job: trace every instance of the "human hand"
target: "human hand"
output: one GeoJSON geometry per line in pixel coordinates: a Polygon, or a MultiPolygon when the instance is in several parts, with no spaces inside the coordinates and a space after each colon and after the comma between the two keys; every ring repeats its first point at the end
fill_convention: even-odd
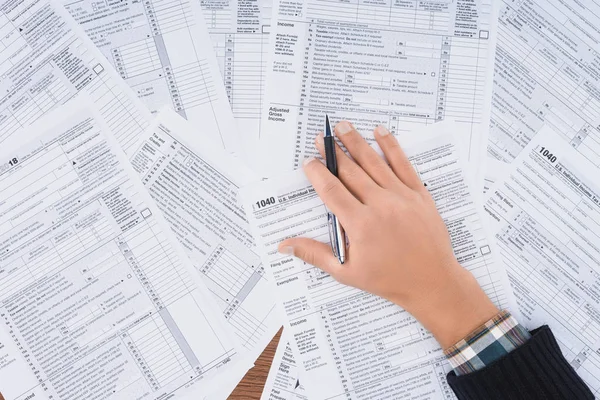
{"type": "MultiPolygon", "coordinates": [[[[335,128],[336,135],[348,150],[354,161],[336,145],[339,179],[332,175],[319,160],[308,159],[304,165],[306,175],[325,204],[339,219],[345,230],[349,243],[346,262],[342,265],[333,254],[329,245],[306,238],[288,239],[279,244],[279,251],[285,254],[292,254],[306,262],[319,267],[340,282],[367,291],[396,303],[408,311],[434,335],[443,348],[448,348],[499,312],[483,291],[471,273],[460,266],[455,258],[446,227],[436,208],[433,200],[395,138],[383,126],[375,129],[375,138],[389,163],[378,155],[348,122],[341,122],[335,128]]],[[[316,140],[317,147],[324,157],[323,137],[321,133],[316,140]]]]}

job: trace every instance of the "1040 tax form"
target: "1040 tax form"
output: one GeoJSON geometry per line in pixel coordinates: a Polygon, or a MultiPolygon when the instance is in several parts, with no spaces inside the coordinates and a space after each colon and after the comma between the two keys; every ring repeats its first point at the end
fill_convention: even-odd
{"type": "Polygon", "coordinates": [[[569,141],[544,126],[512,164],[509,171],[490,189],[485,208],[490,217],[493,228],[522,316],[520,322],[530,330],[548,323],[559,342],[564,355],[596,396],[600,395],[600,252],[598,245],[600,235],[600,186],[597,178],[600,174],[600,169],[569,145],[569,141]]]}
{"type": "Polygon", "coordinates": [[[306,390],[304,387],[305,380],[301,377],[301,367],[298,366],[293,355],[293,351],[290,345],[287,330],[284,330],[280,338],[263,391],[261,396],[261,400],[308,400],[306,390]]]}
{"type": "Polygon", "coordinates": [[[376,125],[386,125],[393,134],[400,131],[404,122],[430,124],[447,119],[456,120],[465,156],[474,165],[484,161],[490,117],[497,9],[492,0],[420,1],[309,0],[301,2],[274,0],[266,95],[256,164],[262,176],[272,176],[275,171],[296,169],[309,155],[318,155],[313,140],[323,127],[325,112],[333,122],[344,119],[354,122],[362,133],[372,139],[371,132],[376,125]]]}
{"type": "Polygon", "coordinates": [[[119,75],[153,113],[167,105],[193,123],[203,124],[202,137],[208,137],[233,153],[241,153],[235,121],[230,108],[208,32],[205,26],[198,0],[152,0],[120,2],[101,2],[93,0],[62,0],[65,7],[86,32],[97,47],[112,64],[119,75]]]}
{"type": "Polygon", "coordinates": [[[101,118],[87,107],[53,114],[54,119],[36,131],[44,133],[37,140],[3,155],[0,170],[0,349],[0,379],[3,395],[9,399],[133,399],[186,398],[189,389],[199,396],[216,391],[239,366],[238,345],[219,314],[215,314],[210,292],[198,278],[188,258],[116,142],[110,136],[101,118]]]}
{"type": "Polygon", "coordinates": [[[257,358],[280,328],[281,323],[273,294],[255,245],[245,213],[238,197],[239,187],[256,180],[255,175],[237,159],[212,143],[199,137],[193,126],[171,110],[166,109],[160,112],[133,154],[130,161],[141,177],[145,187],[156,202],[196,268],[213,295],[216,305],[238,338],[251,362],[257,358]]]}
{"type": "MultiPolygon", "coordinates": [[[[283,239],[296,236],[308,237],[324,242],[329,242],[326,209],[302,171],[298,170],[288,175],[252,185],[242,191],[245,206],[265,263],[273,277],[277,292],[286,320],[285,327],[298,364],[303,370],[309,399],[371,399],[406,390],[414,395],[450,399],[455,397],[445,380],[450,369],[442,350],[434,337],[403,309],[381,298],[341,284],[324,272],[293,257],[279,254],[276,247],[283,239]]],[[[472,272],[485,291],[498,307],[516,310],[504,270],[496,260],[493,242],[487,235],[470,191],[459,154],[459,149],[450,133],[454,127],[448,124],[441,137],[407,148],[407,154],[430,191],[448,228],[457,258],[461,265],[472,272]]]]}
{"type": "Polygon", "coordinates": [[[552,0],[505,1],[501,2],[492,115],[488,150],[492,167],[497,170],[499,165],[512,162],[529,142],[545,125],[565,137],[570,145],[596,165],[600,165],[600,85],[598,78],[600,71],[600,6],[596,1],[552,0]]]}
{"type": "Polygon", "coordinates": [[[7,147],[13,140],[18,141],[23,138],[17,134],[41,117],[81,93],[85,93],[94,103],[124,151],[136,144],[152,116],[130,89],[118,76],[110,64],[66,11],[58,4],[44,0],[33,0],[15,1],[1,0],[0,5],[0,32],[3,37],[0,52],[0,142],[7,147]]]}
{"type": "Polygon", "coordinates": [[[214,48],[224,84],[233,114],[240,128],[240,140],[247,146],[251,146],[259,139],[262,107],[265,99],[266,71],[267,61],[269,54],[269,46],[272,0],[195,0],[200,1],[206,23],[214,48]]]}

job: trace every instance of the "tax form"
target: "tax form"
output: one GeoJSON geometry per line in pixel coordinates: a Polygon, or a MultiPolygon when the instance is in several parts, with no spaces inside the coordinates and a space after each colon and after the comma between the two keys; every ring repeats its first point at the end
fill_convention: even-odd
{"type": "Polygon", "coordinates": [[[261,400],[307,400],[306,392],[303,385],[304,380],[300,378],[301,373],[300,369],[296,364],[286,331],[285,329],[282,334],[271,365],[261,398],[261,400]]]}
{"type": "Polygon", "coordinates": [[[234,338],[214,309],[208,290],[197,277],[189,260],[116,142],[109,136],[100,116],[85,107],[69,115],[61,112],[52,114],[54,119],[35,125],[40,138],[2,156],[0,170],[0,377],[3,395],[8,399],[181,399],[213,392],[234,372],[239,358],[234,338]]]}
{"type": "Polygon", "coordinates": [[[256,252],[256,248],[243,207],[238,199],[239,186],[248,184],[256,179],[249,169],[238,160],[210,142],[198,137],[193,126],[172,111],[167,109],[160,112],[130,160],[133,166],[139,173],[146,188],[157,203],[196,268],[213,295],[216,305],[243,346],[250,363],[255,361],[280,328],[281,323],[275,300],[262,263],[256,252]]]}
{"type": "Polygon", "coordinates": [[[490,190],[485,209],[491,218],[496,238],[516,297],[523,316],[519,321],[530,330],[548,323],[559,342],[564,355],[571,365],[589,386],[596,396],[600,396],[600,253],[598,245],[600,234],[600,186],[597,179],[600,169],[569,144],[568,140],[560,136],[549,127],[544,127],[519,154],[504,177],[499,179],[490,190]]]}
{"type": "Polygon", "coordinates": [[[89,0],[61,0],[65,7],[86,32],[94,43],[113,65],[120,76],[151,111],[155,112],[167,105],[193,123],[202,124],[204,137],[209,136],[231,152],[240,153],[236,124],[230,108],[210,39],[197,0],[152,0],[120,2],[89,0]]]}
{"type": "Polygon", "coordinates": [[[270,31],[272,0],[195,0],[200,1],[208,30],[210,34],[229,101],[234,116],[240,128],[240,139],[248,146],[253,146],[259,137],[262,107],[265,95],[266,75],[266,68],[269,48],[268,43],[270,31]]]}
{"type": "MultiPolygon", "coordinates": [[[[328,243],[327,210],[304,175],[301,169],[287,175],[252,185],[243,190],[244,203],[265,263],[273,276],[277,294],[286,318],[285,326],[296,360],[302,368],[309,399],[371,399],[397,396],[401,393],[439,399],[451,399],[455,396],[446,381],[446,375],[451,369],[438,343],[414,318],[401,308],[381,298],[341,284],[322,271],[293,257],[279,254],[276,247],[283,239],[296,236],[308,237],[328,243]]],[[[500,307],[515,310],[505,272],[496,258],[493,241],[487,235],[477,207],[470,192],[459,155],[459,146],[453,141],[451,125],[446,125],[443,136],[408,148],[407,153],[433,197],[450,233],[456,256],[461,265],[471,271],[490,298],[500,307]]],[[[435,124],[439,129],[445,125],[435,124]]]]}
{"type": "Polygon", "coordinates": [[[498,165],[512,162],[543,126],[548,126],[565,138],[570,145],[596,165],[600,165],[600,84],[598,80],[600,56],[600,5],[594,1],[552,0],[505,1],[501,2],[498,32],[494,94],[488,150],[492,167],[498,169],[498,165]]]}
{"type": "Polygon", "coordinates": [[[121,80],[110,65],[66,12],[58,5],[51,4],[46,0],[32,0],[16,1],[0,0],[0,87],[0,143],[6,147],[8,140],[21,140],[16,134],[53,109],[65,103],[80,93],[84,93],[90,97],[122,147],[126,151],[137,142],[139,134],[143,132],[151,117],[149,112],[121,80]]]}
{"type": "Polygon", "coordinates": [[[274,0],[273,25],[269,46],[272,53],[267,69],[268,76],[257,163],[263,176],[271,176],[275,171],[297,169],[304,159],[317,154],[313,139],[323,128],[325,112],[333,122],[346,119],[354,122],[361,133],[372,140],[372,132],[376,125],[386,125],[393,134],[400,131],[405,122],[430,124],[447,119],[456,119],[467,159],[475,166],[485,161],[493,73],[497,8],[491,0],[378,1],[356,0],[309,0],[302,2],[274,0]]]}

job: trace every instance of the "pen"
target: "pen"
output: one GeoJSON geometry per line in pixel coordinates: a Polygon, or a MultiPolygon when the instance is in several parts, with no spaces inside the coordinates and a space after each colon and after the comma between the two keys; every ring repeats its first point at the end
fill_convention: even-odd
{"type": "MultiPolygon", "coordinates": [[[[341,264],[344,264],[346,256],[346,242],[345,233],[337,217],[332,213],[328,211],[328,221],[331,245],[333,253],[338,259],[341,264]]],[[[336,155],[335,150],[335,140],[332,133],[328,117],[326,114],[326,122],[324,140],[326,164],[327,168],[334,176],[338,176],[336,155]]]]}

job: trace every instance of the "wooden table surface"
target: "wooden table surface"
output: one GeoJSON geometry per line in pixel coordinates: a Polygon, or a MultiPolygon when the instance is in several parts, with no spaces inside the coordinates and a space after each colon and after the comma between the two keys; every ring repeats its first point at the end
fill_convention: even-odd
{"type": "Polygon", "coordinates": [[[238,385],[228,399],[231,400],[259,400],[261,396],[265,382],[267,378],[276,349],[281,335],[282,330],[280,330],[263,352],[256,362],[254,368],[248,371],[243,380],[238,385]]]}

